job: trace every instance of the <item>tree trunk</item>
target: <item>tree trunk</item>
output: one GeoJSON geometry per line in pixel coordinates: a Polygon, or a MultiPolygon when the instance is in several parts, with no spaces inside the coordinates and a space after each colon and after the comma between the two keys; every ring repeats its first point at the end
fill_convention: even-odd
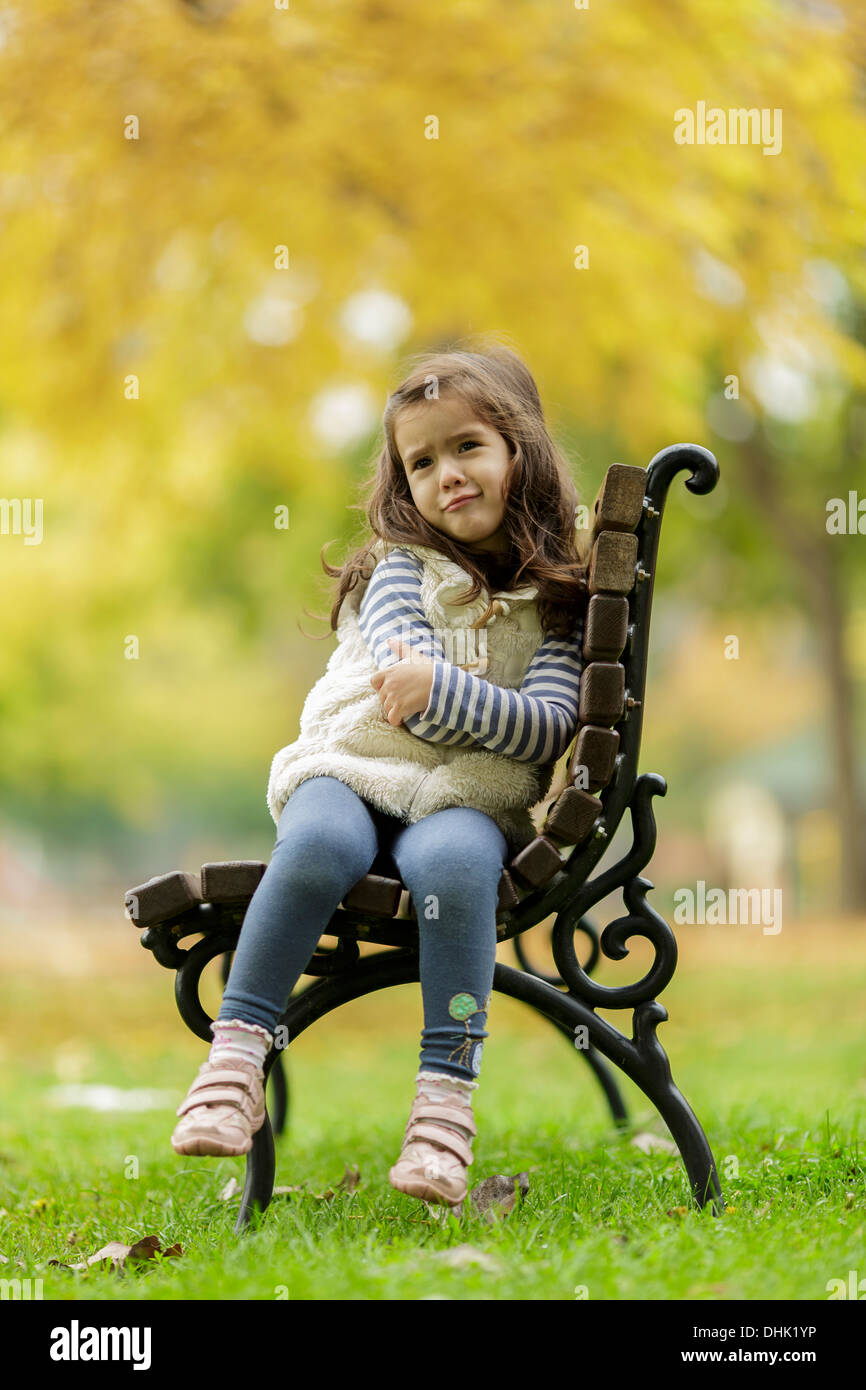
{"type": "Polygon", "coordinates": [[[770,456],[753,440],[741,449],[744,462],[743,483],[786,557],[814,617],[819,644],[823,654],[822,671],[827,689],[835,792],[835,806],[840,842],[839,904],[844,912],[866,912],[866,810],[859,782],[853,713],[854,684],[845,644],[846,601],[832,545],[834,538],[825,533],[817,537],[805,528],[798,513],[788,505],[770,456]]]}

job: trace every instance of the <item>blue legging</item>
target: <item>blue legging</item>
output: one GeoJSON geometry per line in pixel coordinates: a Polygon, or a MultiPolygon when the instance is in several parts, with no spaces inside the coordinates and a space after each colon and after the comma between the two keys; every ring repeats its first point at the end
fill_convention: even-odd
{"type": "Polygon", "coordinates": [[[479,1074],[495,961],[498,886],[508,845],[498,824],[484,812],[468,807],[448,807],[409,825],[376,809],[339,779],[319,775],[301,783],[289,798],[280,817],[273,857],[248,907],[218,1017],[242,1019],[273,1032],[337,907],[355,884],[369,871],[381,850],[379,869],[400,877],[413,898],[418,922],[424,1027],[421,1036],[421,1067],[471,1080],[479,1074]]]}

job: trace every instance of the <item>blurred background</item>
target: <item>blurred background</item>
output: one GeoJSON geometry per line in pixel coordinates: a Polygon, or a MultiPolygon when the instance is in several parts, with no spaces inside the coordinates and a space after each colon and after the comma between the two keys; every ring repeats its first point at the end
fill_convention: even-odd
{"type": "Polygon", "coordinates": [[[153,1029],[181,1034],[169,991],[123,913],[124,891],[154,875],[216,859],[269,859],[275,831],[264,801],[272,754],[296,737],[303,700],[335,646],[327,622],[334,589],[319,560],[341,561],[364,534],[357,492],[376,451],[382,408],[412,354],[494,335],[523,355],[587,504],[613,461],[645,466],[660,448],[685,439],[717,454],[722,481],[709,497],[694,497],[675,479],[664,518],[655,593],[641,768],[668,779],[653,863],[654,905],[671,920],[675,890],[697,884],[782,887],[785,930],[775,939],[755,927],[681,927],[682,947],[734,965],[750,950],[792,950],[792,930],[861,961],[866,898],[864,691],[866,676],[866,348],[864,23],[856,0],[608,6],[456,0],[445,9],[377,0],[340,4],[127,3],[116,7],[37,0],[0,9],[4,112],[0,136],[2,579],[0,690],[0,935],[7,994],[29,1008],[54,978],[74,1036],[87,1034],[88,982],[100,978],[161,1001],[153,1029]],[[754,108],[775,121],[775,143],[706,139],[708,109],[754,108]],[[694,140],[676,139],[683,111],[695,113],[694,140]]]}

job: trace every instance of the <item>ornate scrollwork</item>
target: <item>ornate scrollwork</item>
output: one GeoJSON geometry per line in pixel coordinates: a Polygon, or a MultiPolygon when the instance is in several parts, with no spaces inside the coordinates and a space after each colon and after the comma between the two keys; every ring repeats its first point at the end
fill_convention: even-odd
{"type": "Polygon", "coordinates": [[[655,847],[656,828],[651,799],[667,791],[663,778],[656,774],[645,774],[637,779],[628,804],[632,820],[633,841],[631,849],[615,866],[583,884],[571,902],[558,914],[550,935],[554,959],[562,980],[572,993],[594,1007],[633,1007],[653,999],[669,982],[675,971],[677,956],[676,939],[669,925],[645,899],[653,884],[637,872],[648,863],[655,847]],[[628,913],[609,924],[600,935],[601,950],[609,959],[622,960],[628,953],[627,942],[634,936],[644,937],[652,943],[655,953],[651,967],[641,979],[630,985],[609,987],[590,980],[588,973],[576,958],[574,933],[587,911],[618,887],[622,887],[628,913]]]}
{"type": "MultiPolygon", "coordinates": [[[[547,973],[532,965],[527,957],[522,937],[516,935],[511,941],[516,956],[524,972],[548,984],[559,987],[565,983],[561,976],[547,973]]],[[[582,968],[587,975],[591,975],[597,964],[600,957],[599,933],[593,922],[588,917],[583,917],[574,924],[573,930],[584,934],[590,940],[590,956],[582,968]]]]}
{"type": "Polygon", "coordinates": [[[719,465],[714,455],[702,446],[684,443],[666,447],[654,456],[647,468],[648,477],[647,494],[652,504],[661,506],[674,476],[680,471],[688,468],[692,475],[684,481],[687,489],[697,495],[704,495],[713,490],[719,480],[719,465]]]}

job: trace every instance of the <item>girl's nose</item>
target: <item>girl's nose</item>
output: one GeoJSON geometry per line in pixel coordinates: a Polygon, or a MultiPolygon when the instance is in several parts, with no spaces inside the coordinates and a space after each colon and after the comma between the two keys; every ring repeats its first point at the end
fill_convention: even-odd
{"type": "Polygon", "coordinates": [[[465,481],[465,475],[456,463],[450,459],[446,459],[443,463],[440,478],[442,484],[445,484],[465,481]]]}

